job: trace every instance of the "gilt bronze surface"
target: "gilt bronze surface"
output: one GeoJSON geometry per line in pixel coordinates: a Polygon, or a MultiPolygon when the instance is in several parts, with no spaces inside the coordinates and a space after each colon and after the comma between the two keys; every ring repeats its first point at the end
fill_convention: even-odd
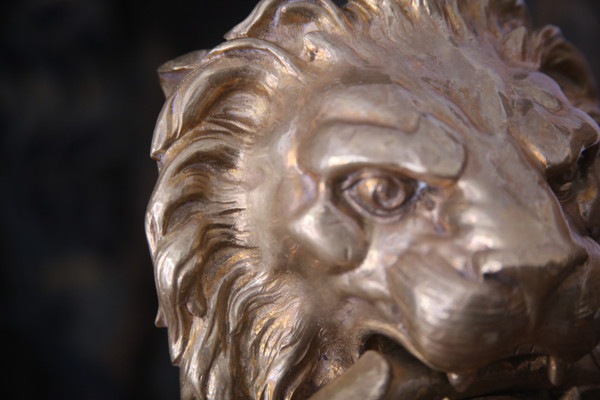
{"type": "Polygon", "coordinates": [[[340,8],[328,0],[262,0],[248,18],[226,35],[226,42],[211,50],[188,54],[161,67],[160,74],[167,101],[157,123],[151,152],[161,172],[147,212],[146,227],[154,263],[159,302],[158,325],[167,326],[172,359],[181,369],[181,396],[185,399],[358,399],[396,400],[482,398],[556,399],[599,398],[600,389],[600,218],[599,103],[587,64],[554,26],[531,30],[524,4],[517,0],[352,0],[340,8]]]}

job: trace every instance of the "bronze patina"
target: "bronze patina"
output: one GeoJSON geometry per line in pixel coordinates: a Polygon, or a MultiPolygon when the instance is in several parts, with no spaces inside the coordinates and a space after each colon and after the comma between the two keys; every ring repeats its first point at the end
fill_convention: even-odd
{"type": "Polygon", "coordinates": [[[167,326],[172,359],[181,369],[181,398],[212,400],[237,399],[392,400],[439,399],[600,399],[600,212],[599,105],[592,77],[581,55],[552,26],[532,30],[523,1],[514,0],[352,0],[340,8],[328,0],[262,0],[248,18],[226,35],[226,42],[209,51],[196,52],[170,62],[159,70],[167,99],[154,134],[152,154],[161,172],[148,209],[146,228],[154,263],[159,302],[158,325],[167,326]]]}

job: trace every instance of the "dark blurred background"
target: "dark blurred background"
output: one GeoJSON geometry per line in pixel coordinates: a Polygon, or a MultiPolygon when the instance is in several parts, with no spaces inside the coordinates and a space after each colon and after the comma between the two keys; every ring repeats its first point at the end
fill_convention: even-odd
{"type": "MultiPolygon", "coordinates": [[[[144,210],[156,177],[156,167],[148,156],[153,127],[163,101],[155,71],[161,63],[192,50],[213,47],[222,41],[223,34],[247,16],[255,4],[254,0],[234,1],[181,0],[162,1],[106,0],[25,0],[5,2],[0,6],[0,141],[1,288],[3,359],[9,373],[4,373],[2,393],[7,394],[13,388],[19,399],[178,399],[178,370],[169,364],[165,330],[153,327],[156,304],[152,268],[143,231],[144,210]]],[[[600,2],[596,0],[528,0],[536,26],[549,23],[561,26],[566,35],[587,55],[596,74],[600,78],[600,54],[597,50],[600,33],[600,2]]]]}

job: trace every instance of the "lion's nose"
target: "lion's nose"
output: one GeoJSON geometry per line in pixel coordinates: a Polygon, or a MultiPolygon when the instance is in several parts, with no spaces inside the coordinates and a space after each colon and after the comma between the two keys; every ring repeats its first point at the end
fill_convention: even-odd
{"type": "Polygon", "coordinates": [[[497,279],[522,284],[523,280],[530,281],[541,287],[546,286],[552,286],[551,282],[555,280],[561,281],[576,266],[585,262],[588,256],[586,251],[581,247],[573,243],[554,246],[536,247],[532,245],[528,258],[520,259],[516,253],[509,253],[502,250],[489,250],[476,253],[473,262],[476,271],[485,279],[497,279]]]}
{"type": "Polygon", "coordinates": [[[574,242],[570,237],[555,238],[549,241],[547,237],[537,239],[533,238],[518,248],[480,251],[473,256],[473,265],[476,272],[485,280],[497,280],[519,288],[522,292],[530,310],[532,319],[536,320],[543,310],[543,306],[565,278],[578,266],[586,262],[588,255],[585,249],[574,242]]]}

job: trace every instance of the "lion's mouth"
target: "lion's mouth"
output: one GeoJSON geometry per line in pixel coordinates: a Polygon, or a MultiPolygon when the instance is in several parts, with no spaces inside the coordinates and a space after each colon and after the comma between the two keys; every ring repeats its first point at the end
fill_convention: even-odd
{"type": "Polygon", "coordinates": [[[374,351],[383,356],[390,366],[391,377],[386,400],[421,400],[446,399],[450,400],[469,399],[508,400],[512,399],[529,400],[591,400],[600,398],[600,368],[598,364],[598,354],[600,346],[596,350],[575,363],[565,364],[544,354],[529,354],[515,356],[501,360],[473,371],[457,373],[445,373],[433,370],[421,362],[395,341],[379,334],[372,334],[365,339],[362,352],[374,351]]]}

